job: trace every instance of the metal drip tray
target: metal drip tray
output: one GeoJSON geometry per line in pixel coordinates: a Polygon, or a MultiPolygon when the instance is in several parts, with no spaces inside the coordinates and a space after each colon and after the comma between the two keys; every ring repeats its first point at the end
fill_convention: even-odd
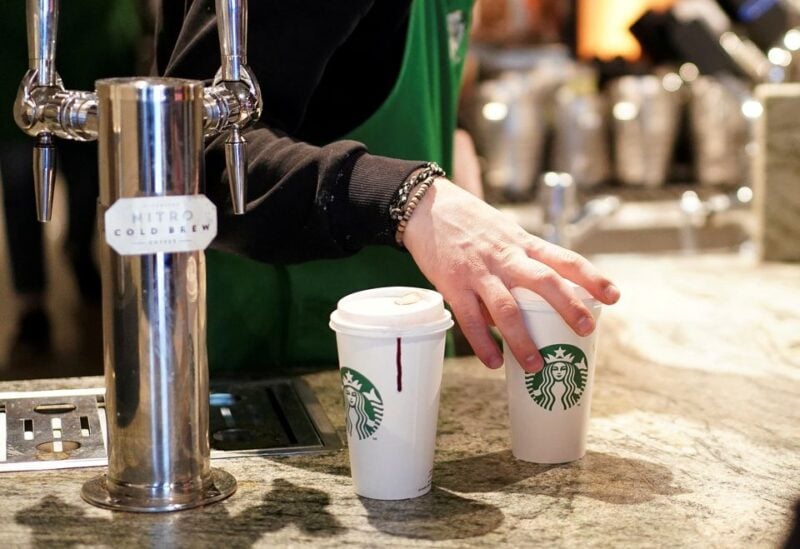
{"type": "MultiPolygon", "coordinates": [[[[323,453],[341,448],[341,441],[307,384],[296,377],[254,382],[224,381],[212,382],[209,406],[211,459],[248,456],[323,453]]],[[[107,441],[104,388],[0,393],[0,472],[102,466],[107,464],[106,445],[107,441]]]]}
{"type": "Polygon", "coordinates": [[[297,378],[254,382],[212,382],[210,400],[210,439],[212,452],[211,457],[222,457],[271,454],[276,455],[323,452],[341,448],[341,442],[319,403],[306,383],[297,378]]]}

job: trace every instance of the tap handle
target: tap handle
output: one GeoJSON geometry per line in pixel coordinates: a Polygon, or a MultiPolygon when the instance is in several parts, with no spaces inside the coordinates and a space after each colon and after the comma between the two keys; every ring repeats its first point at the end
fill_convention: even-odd
{"type": "Polygon", "coordinates": [[[241,81],[241,67],[247,64],[247,0],[216,0],[216,9],[221,55],[221,63],[222,81],[241,81]]]}
{"type": "Polygon", "coordinates": [[[26,11],[29,69],[37,71],[37,86],[55,86],[57,82],[57,76],[55,68],[56,41],[59,6],[59,0],[27,0],[26,11]]]}
{"type": "MultiPolygon", "coordinates": [[[[55,66],[57,29],[58,23],[59,0],[26,0],[26,18],[29,66],[30,71],[35,71],[34,86],[50,87],[58,85],[59,81],[55,66]]],[[[52,135],[48,131],[37,134],[33,157],[34,182],[37,213],[37,219],[42,222],[51,220],[56,171],[56,151],[52,135]]]]}
{"type": "MultiPolygon", "coordinates": [[[[221,55],[221,80],[231,82],[242,81],[243,68],[247,63],[247,0],[215,0],[221,55]]],[[[241,127],[234,123],[225,144],[226,164],[234,213],[240,215],[245,213],[246,191],[246,173],[247,163],[245,138],[241,134],[241,127]]]]}
{"type": "Polygon", "coordinates": [[[234,125],[225,143],[226,165],[229,181],[229,185],[234,213],[240,215],[245,213],[247,188],[246,175],[247,160],[246,149],[246,139],[242,136],[239,128],[234,125]]]}
{"type": "Polygon", "coordinates": [[[41,222],[50,221],[52,212],[53,194],[56,175],[56,150],[51,133],[44,132],[37,136],[33,156],[34,183],[37,212],[37,219],[41,222]]]}

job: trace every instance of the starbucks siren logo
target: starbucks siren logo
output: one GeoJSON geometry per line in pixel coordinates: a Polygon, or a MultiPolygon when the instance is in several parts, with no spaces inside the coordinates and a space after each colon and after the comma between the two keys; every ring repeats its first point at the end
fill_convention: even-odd
{"type": "Polygon", "coordinates": [[[525,382],[527,390],[534,402],[548,411],[552,411],[556,401],[560,401],[561,407],[566,410],[576,405],[580,400],[584,391],[588,374],[588,368],[585,354],[577,347],[565,344],[558,344],[545,347],[539,350],[545,361],[544,369],[534,374],[525,373],[525,382]]]}
{"type": "Polygon", "coordinates": [[[351,368],[342,367],[340,373],[343,385],[347,431],[351,436],[356,436],[360,441],[372,436],[378,429],[383,417],[383,403],[380,393],[366,377],[351,368]]]}

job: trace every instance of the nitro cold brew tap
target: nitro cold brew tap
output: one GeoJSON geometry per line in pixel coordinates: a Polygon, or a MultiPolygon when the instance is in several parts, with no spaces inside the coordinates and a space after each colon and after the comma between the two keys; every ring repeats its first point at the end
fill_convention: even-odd
{"type": "Polygon", "coordinates": [[[134,77],[98,79],[92,92],[65,89],[54,67],[59,0],[26,0],[29,62],[14,105],[15,122],[27,134],[36,137],[35,161],[37,212],[40,221],[50,220],[55,170],[54,138],[98,142],[100,258],[103,296],[103,334],[108,463],[107,473],[85,482],[81,494],[87,502],[109,509],[145,512],[164,512],[200,506],[225,498],[237,489],[232,475],[210,467],[208,380],[206,341],[206,290],[204,250],[216,233],[216,209],[202,193],[204,139],[227,132],[226,154],[234,211],[244,214],[246,198],[246,144],[241,131],[261,115],[261,97],[258,85],[246,63],[246,0],[216,0],[222,64],[211,86],[205,88],[202,81],[177,78],[134,77]],[[159,223],[179,210],[208,221],[197,225],[209,232],[185,239],[162,238],[177,228],[159,223]],[[167,214],[148,217],[143,211],[167,214]]]}

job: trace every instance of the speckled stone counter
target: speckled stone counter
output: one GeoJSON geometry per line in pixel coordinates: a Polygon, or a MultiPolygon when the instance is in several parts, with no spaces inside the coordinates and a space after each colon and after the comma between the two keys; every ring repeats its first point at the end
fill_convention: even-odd
{"type": "MultiPolygon", "coordinates": [[[[623,301],[603,313],[588,455],[581,461],[562,466],[540,466],[514,461],[509,449],[503,372],[486,370],[474,359],[448,360],[445,370],[433,491],[425,497],[399,502],[378,502],[353,495],[346,451],[326,456],[218,460],[214,463],[237,476],[239,491],[225,502],[200,509],[164,515],[113,513],[84,504],[78,495],[82,483],[102,470],[80,469],[40,473],[0,474],[0,546],[174,547],[339,546],[746,547],[779,547],[790,524],[792,502],[800,496],[800,266],[757,266],[731,255],[682,259],[605,257],[596,261],[623,289],[623,301]]],[[[307,377],[330,418],[344,435],[337,373],[325,372],[307,377]]],[[[99,385],[99,378],[2,383],[0,390],[22,390],[99,385]]]]}

